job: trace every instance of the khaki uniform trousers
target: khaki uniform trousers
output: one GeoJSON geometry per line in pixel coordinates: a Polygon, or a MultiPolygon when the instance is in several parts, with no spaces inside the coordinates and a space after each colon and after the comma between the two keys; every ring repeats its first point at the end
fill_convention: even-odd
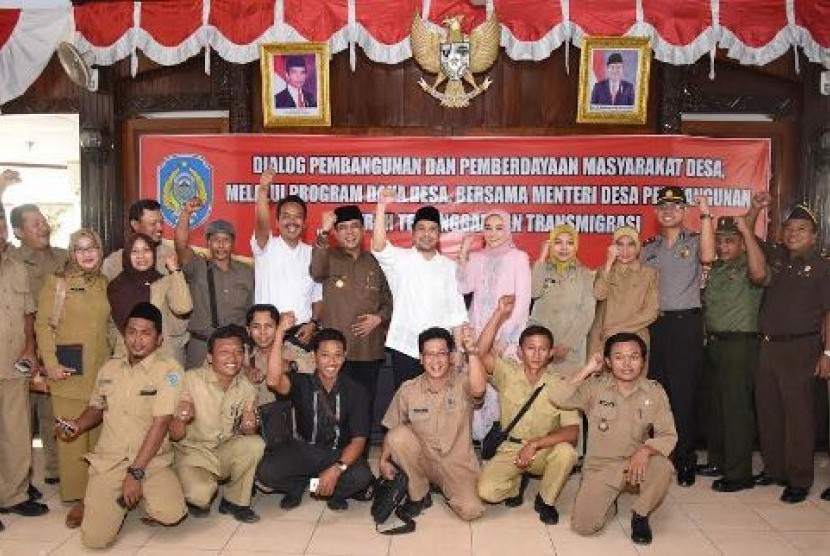
{"type": "Polygon", "coordinates": [[[578,458],[577,451],[571,444],[564,442],[538,452],[528,468],[524,469],[518,467],[513,463],[521,448],[519,444],[505,442],[490,461],[484,464],[478,482],[478,494],[485,502],[498,503],[507,498],[514,497],[519,494],[522,473],[528,473],[542,476],[539,493],[544,502],[549,505],[554,505],[559,494],[578,458]]]}
{"type": "Polygon", "coordinates": [[[386,439],[390,446],[393,460],[407,473],[409,484],[409,495],[412,500],[421,500],[429,491],[430,483],[437,485],[445,497],[450,508],[463,520],[470,521],[480,517],[484,511],[484,506],[477,493],[477,473],[472,470],[468,461],[458,461],[459,457],[452,454],[443,457],[434,450],[425,446],[408,425],[400,425],[388,431],[386,439]]]}
{"type": "MultiPolygon", "coordinates": [[[[48,393],[36,392],[29,392],[29,398],[30,414],[32,419],[36,419],[37,429],[43,445],[43,465],[45,478],[58,478],[59,474],[58,451],[57,442],[54,431],[55,418],[53,411],[51,397],[48,393]]],[[[32,425],[35,424],[33,420],[32,425]]]]}
{"type": "Polygon", "coordinates": [[[0,508],[10,507],[28,500],[27,488],[29,483],[29,472],[31,465],[31,435],[28,393],[28,380],[24,378],[0,379],[0,508]]]}
{"type": "Polygon", "coordinates": [[[176,472],[181,482],[186,502],[201,508],[209,507],[218,487],[219,480],[229,479],[224,486],[223,496],[227,501],[240,506],[250,506],[252,488],[258,464],[263,455],[265,444],[260,436],[252,435],[236,436],[219,445],[212,454],[189,453],[184,462],[177,461],[175,467],[176,472]]]}
{"type": "MultiPolygon", "coordinates": [[[[100,426],[91,430],[78,436],[75,440],[68,442],[61,440],[58,444],[60,495],[62,501],[69,502],[83,499],[86,491],[88,475],[88,465],[84,456],[93,449],[97,442],[100,432],[100,426]]],[[[58,417],[71,420],[80,416],[88,405],[87,401],[63,398],[52,395],[51,399],[54,413],[58,417]]]]}
{"type": "MultiPolygon", "coordinates": [[[[127,513],[117,502],[122,493],[122,486],[130,461],[125,459],[106,472],[99,472],[92,466],[89,470],[89,480],[84,501],[85,508],[81,531],[83,545],[88,548],[104,548],[110,546],[115,540],[127,513]]],[[[176,475],[170,467],[151,468],[141,482],[143,497],[139,504],[143,511],[151,518],[165,525],[175,525],[186,516],[186,508],[181,486],[176,475]]]]}
{"type": "MultiPolygon", "coordinates": [[[[583,476],[572,511],[571,522],[572,530],[581,535],[589,535],[600,531],[606,523],[609,509],[620,493],[628,487],[623,472],[615,473],[608,469],[587,466],[583,468],[583,476]]],[[[675,469],[670,460],[661,454],[655,454],[650,457],[645,473],[645,479],[639,486],[639,494],[631,509],[641,516],[647,516],[660,505],[668,491],[673,480],[675,469]]],[[[608,465],[620,469],[622,464],[615,462],[608,465]]]]}

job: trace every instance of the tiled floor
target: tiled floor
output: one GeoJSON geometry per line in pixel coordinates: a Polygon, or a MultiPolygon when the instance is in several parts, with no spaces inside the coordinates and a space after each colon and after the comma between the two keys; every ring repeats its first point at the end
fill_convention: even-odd
{"type": "MultiPolygon", "coordinates": [[[[433,507],[419,518],[416,533],[393,537],[376,534],[369,514],[369,504],[352,502],[348,512],[332,513],[320,502],[306,498],[300,507],[288,513],[278,508],[279,496],[260,496],[254,504],[263,519],[255,525],[240,524],[228,517],[214,513],[207,519],[189,519],[175,529],[149,528],[141,523],[136,511],[130,515],[115,546],[105,553],[154,556],[289,554],[324,555],[478,556],[607,555],[619,556],[656,555],[692,555],[783,556],[793,554],[830,555],[830,503],[817,498],[822,488],[830,483],[830,464],[826,456],[818,455],[816,484],[808,502],[790,507],[778,501],[780,487],[765,487],[733,494],[717,494],[710,489],[711,479],[701,479],[692,489],[673,488],[664,504],[651,518],[655,539],[650,547],[637,547],[629,541],[630,497],[620,498],[619,514],[600,535],[584,538],[571,533],[567,520],[579,480],[576,475],[568,482],[557,506],[562,517],[560,525],[544,526],[531,508],[538,484],[532,481],[523,506],[515,509],[489,505],[483,519],[469,525],[458,520],[437,496],[433,507]]],[[[52,512],[40,518],[1,517],[7,528],[0,536],[0,556],[57,554],[62,555],[85,554],[77,531],[68,531],[62,523],[68,508],[57,499],[56,489],[41,484],[52,512]]]]}

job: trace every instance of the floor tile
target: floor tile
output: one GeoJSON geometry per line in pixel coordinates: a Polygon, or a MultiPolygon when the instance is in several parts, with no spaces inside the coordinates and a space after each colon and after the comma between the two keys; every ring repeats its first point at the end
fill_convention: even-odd
{"type": "Polygon", "coordinates": [[[472,555],[472,533],[469,524],[459,521],[459,523],[448,522],[444,524],[437,524],[433,522],[417,522],[415,533],[391,537],[390,556],[417,556],[442,554],[464,556],[472,555]]]}
{"type": "MultiPolygon", "coordinates": [[[[29,540],[8,540],[3,537],[0,541],[0,555],[5,556],[45,556],[61,544],[58,542],[37,542],[29,540]]],[[[1,536],[6,533],[0,533],[1,536]]]]}
{"type": "Polygon", "coordinates": [[[720,530],[706,532],[707,536],[717,548],[721,551],[724,556],[787,556],[800,554],[780,533],[764,531],[752,531],[720,530]]]}
{"type": "Polygon", "coordinates": [[[269,520],[302,521],[316,523],[320,518],[325,507],[325,503],[306,496],[298,507],[287,511],[279,507],[279,503],[282,498],[281,494],[265,495],[260,494],[255,497],[252,507],[261,517],[265,521],[269,520]]]}
{"type": "Polygon", "coordinates": [[[791,531],[786,531],[778,533],[783,537],[798,550],[805,554],[816,555],[830,553],[830,532],[791,531]]]}
{"type": "Polygon", "coordinates": [[[371,556],[388,554],[391,537],[379,534],[371,527],[348,524],[331,524],[325,527],[317,526],[308,548],[308,552],[330,555],[358,555],[371,556]]]}
{"type": "Polygon", "coordinates": [[[507,554],[555,555],[554,547],[544,525],[540,527],[511,529],[512,534],[506,534],[507,529],[500,527],[495,527],[484,524],[477,526],[473,523],[472,532],[472,551],[477,556],[501,556],[507,554]]]}
{"type": "Polygon", "coordinates": [[[225,546],[225,550],[256,551],[277,551],[292,554],[301,554],[306,550],[315,528],[315,523],[305,522],[270,520],[262,520],[254,524],[244,524],[239,527],[225,546]]]}
{"type": "Polygon", "coordinates": [[[145,547],[139,549],[134,556],[219,556],[219,551],[213,550],[204,550],[188,548],[175,548],[149,547],[145,547]]]}
{"type": "Polygon", "coordinates": [[[735,502],[729,503],[725,502],[718,504],[705,504],[699,503],[683,504],[682,508],[699,527],[705,531],[727,529],[761,531],[771,529],[771,526],[749,507],[743,504],[735,502]]]}
{"type": "Polygon", "coordinates": [[[603,530],[596,534],[589,536],[579,536],[568,527],[556,526],[547,528],[549,536],[552,542],[556,556],[607,556],[611,553],[615,556],[637,556],[638,552],[628,536],[616,522],[612,520],[603,530]]]}
{"type": "Polygon", "coordinates": [[[760,504],[753,506],[754,510],[766,520],[774,529],[790,531],[830,531],[830,520],[827,515],[811,503],[804,503],[792,505],[779,502],[775,504],[760,504]]]}
{"type": "Polygon", "coordinates": [[[145,546],[155,548],[182,548],[204,550],[219,550],[224,549],[234,532],[240,527],[240,523],[227,516],[220,516],[213,512],[210,517],[198,519],[189,517],[177,527],[158,527],[153,535],[148,540],[145,546]]]}
{"type": "Polygon", "coordinates": [[[675,556],[720,556],[720,552],[715,546],[700,530],[686,530],[659,532],[655,529],[653,543],[649,545],[636,545],[636,549],[641,555],[656,556],[670,555],[675,556]]]}

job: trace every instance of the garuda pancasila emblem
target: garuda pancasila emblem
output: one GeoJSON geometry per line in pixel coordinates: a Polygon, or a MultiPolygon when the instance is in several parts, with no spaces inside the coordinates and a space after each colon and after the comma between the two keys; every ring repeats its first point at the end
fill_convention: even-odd
{"type": "Polygon", "coordinates": [[[437,73],[437,77],[431,86],[422,78],[418,83],[425,91],[441,101],[441,105],[450,108],[461,108],[469,106],[469,101],[485,91],[492,82],[487,76],[481,84],[476,83],[474,74],[483,72],[491,67],[497,58],[500,45],[501,28],[494,13],[486,21],[477,27],[467,36],[461,30],[462,15],[445,19],[443,23],[447,30],[443,33],[432,30],[417,13],[412,25],[412,31],[410,36],[412,55],[426,73],[437,73]],[[439,91],[437,87],[447,80],[444,92],[439,91]],[[463,83],[467,83],[473,87],[468,93],[463,83]]]}

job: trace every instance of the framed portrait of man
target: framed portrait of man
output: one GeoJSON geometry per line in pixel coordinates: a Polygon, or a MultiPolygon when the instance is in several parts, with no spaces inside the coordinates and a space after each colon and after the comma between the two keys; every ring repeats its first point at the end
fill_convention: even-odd
{"type": "Polygon", "coordinates": [[[324,43],[273,43],[260,45],[260,64],[262,83],[262,102],[265,127],[290,126],[330,126],[329,65],[329,52],[328,45],[324,43]]]}
{"type": "Polygon", "coordinates": [[[651,51],[648,39],[640,37],[585,37],[582,44],[577,122],[582,123],[646,124],[651,51]]]}

